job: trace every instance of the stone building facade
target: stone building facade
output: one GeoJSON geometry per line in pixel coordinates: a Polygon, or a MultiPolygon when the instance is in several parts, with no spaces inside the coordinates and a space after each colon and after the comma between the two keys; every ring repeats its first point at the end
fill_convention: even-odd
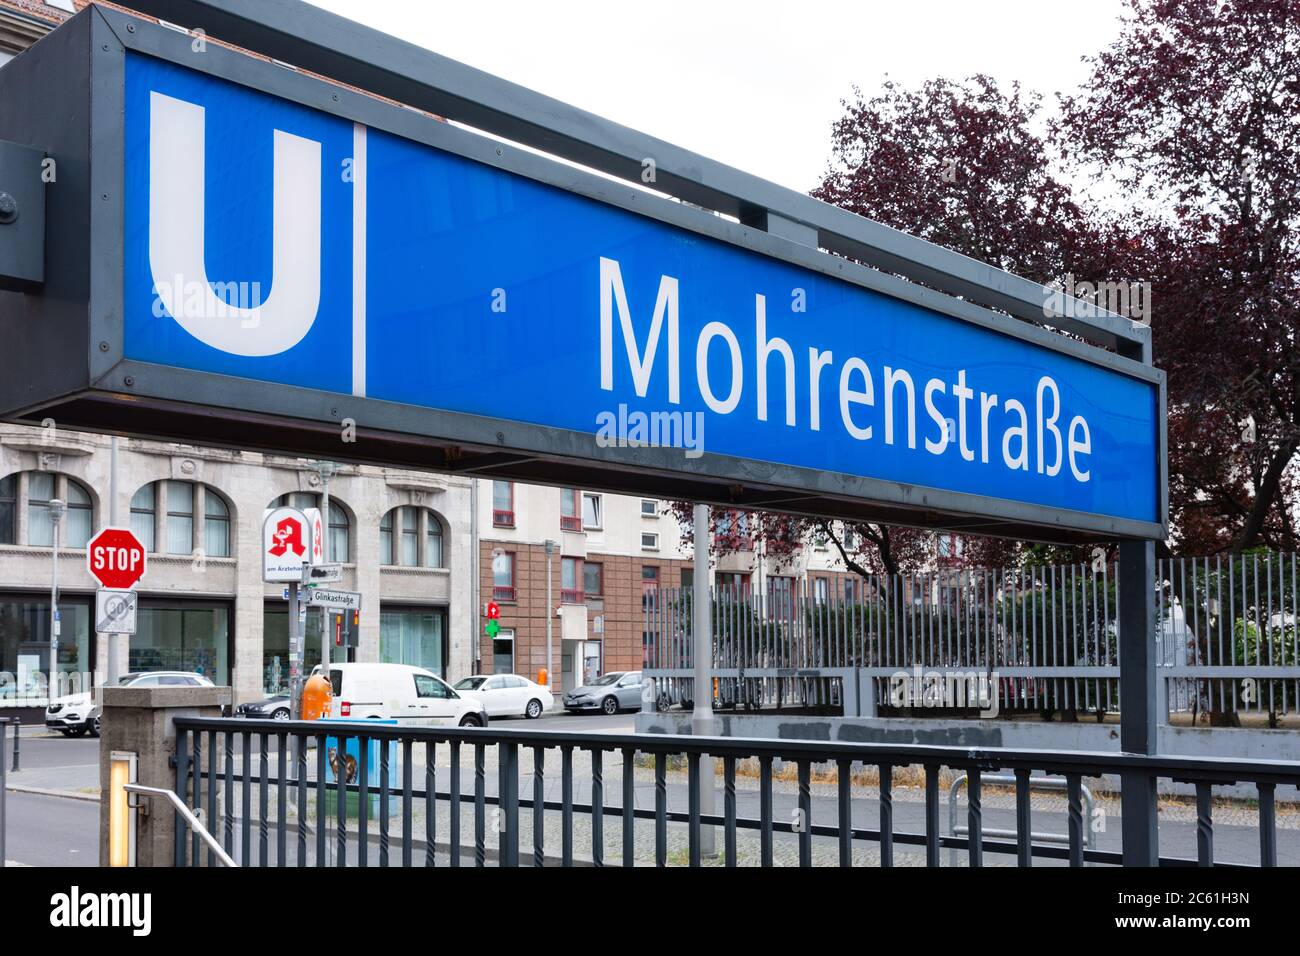
{"type": "MultiPolygon", "coordinates": [[[[265,510],[279,503],[318,507],[323,481],[313,460],[119,438],[115,523],[132,528],[149,548],[148,572],[139,586],[141,615],[138,634],[121,651],[120,669],[195,669],[234,687],[237,701],[282,689],[287,676],[287,608],[282,588],[261,582],[261,524],[265,510]]],[[[468,479],[363,465],[345,465],[330,481],[330,559],[344,564],[342,588],[362,593],[362,610],[356,623],[335,617],[332,660],[346,656],[348,643],[338,643],[346,626],[354,658],[419,664],[453,679],[472,670],[468,479]]],[[[44,428],[0,424],[0,675],[0,707],[38,704],[32,683],[47,670],[53,557],[49,502],[54,497],[68,504],[59,529],[59,670],[104,679],[108,650],[92,631],[95,582],[85,567],[85,543],[90,534],[110,523],[112,438],[60,430],[52,421],[44,428]]],[[[308,614],[308,666],[320,659],[322,617],[315,609],[308,614]]]]}

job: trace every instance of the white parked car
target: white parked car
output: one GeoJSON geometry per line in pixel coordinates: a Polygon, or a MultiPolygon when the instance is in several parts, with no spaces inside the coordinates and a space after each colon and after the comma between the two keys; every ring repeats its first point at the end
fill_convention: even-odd
{"type": "MultiPolygon", "coordinates": [[[[98,737],[100,732],[100,711],[98,702],[89,691],[55,698],[48,706],[45,713],[45,726],[51,730],[58,730],[66,736],[81,736],[89,732],[92,737],[98,737]]],[[[213,686],[212,680],[192,672],[171,671],[130,672],[120,677],[118,686],[131,687],[187,686],[213,686]]]]}
{"type": "Polygon", "coordinates": [[[454,689],[464,696],[481,700],[490,716],[524,716],[530,719],[535,719],[554,707],[554,698],[548,688],[519,675],[509,674],[468,676],[454,685],[454,689]]]}
{"type": "Polygon", "coordinates": [[[354,719],[380,718],[397,720],[403,724],[469,726],[484,727],[488,722],[488,713],[480,700],[460,695],[438,676],[423,668],[395,663],[358,663],[332,663],[329,670],[332,689],[331,717],[354,719]]]}

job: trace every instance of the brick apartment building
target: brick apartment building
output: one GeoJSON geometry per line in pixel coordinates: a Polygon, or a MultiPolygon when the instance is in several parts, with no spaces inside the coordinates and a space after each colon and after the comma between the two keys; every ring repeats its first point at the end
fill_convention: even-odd
{"type": "MultiPolygon", "coordinates": [[[[643,594],[650,589],[694,586],[693,550],[683,546],[679,526],[666,501],[572,489],[531,486],[502,481],[477,480],[479,609],[494,600],[500,608],[500,632],[494,641],[479,628],[478,667],[482,672],[513,672],[535,678],[547,665],[546,541],[551,541],[552,685],[559,692],[606,671],[641,669],[644,658],[643,594]]],[[[862,579],[845,570],[836,550],[814,540],[793,557],[778,561],[764,554],[761,546],[745,546],[740,549],[713,559],[709,584],[743,593],[806,594],[815,600],[860,599],[862,579]]]]}

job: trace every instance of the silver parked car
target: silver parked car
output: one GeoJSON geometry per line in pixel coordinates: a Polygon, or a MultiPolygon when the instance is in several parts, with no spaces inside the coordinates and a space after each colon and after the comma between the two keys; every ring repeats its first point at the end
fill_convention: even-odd
{"type": "Polygon", "coordinates": [[[576,712],[587,710],[599,710],[608,715],[614,715],[620,710],[641,708],[642,682],[641,672],[611,672],[564,694],[562,702],[567,711],[576,712]]]}

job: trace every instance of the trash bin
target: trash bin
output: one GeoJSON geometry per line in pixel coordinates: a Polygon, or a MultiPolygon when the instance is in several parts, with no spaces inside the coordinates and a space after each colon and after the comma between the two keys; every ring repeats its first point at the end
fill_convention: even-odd
{"type": "MultiPolygon", "coordinates": [[[[372,819],[376,819],[380,811],[381,761],[381,746],[386,746],[388,761],[389,817],[396,817],[401,794],[398,785],[398,763],[397,742],[370,739],[366,741],[367,788],[367,814],[372,819]]],[[[328,814],[337,815],[337,792],[338,772],[341,764],[345,785],[359,785],[361,768],[361,742],[357,736],[345,737],[341,759],[339,753],[340,737],[328,736],[326,740],[326,784],[329,795],[326,801],[328,814]]],[[[397,725],[396,719],[377,719],[351,720],[332,718],[320,718],[321,723],[343,724],[362,730],[380,725],[397,725]]],[[[349,818],[356,819],[359,811],[361,793],[349,790],[345,798],[345,807],[349,818]]]]}

